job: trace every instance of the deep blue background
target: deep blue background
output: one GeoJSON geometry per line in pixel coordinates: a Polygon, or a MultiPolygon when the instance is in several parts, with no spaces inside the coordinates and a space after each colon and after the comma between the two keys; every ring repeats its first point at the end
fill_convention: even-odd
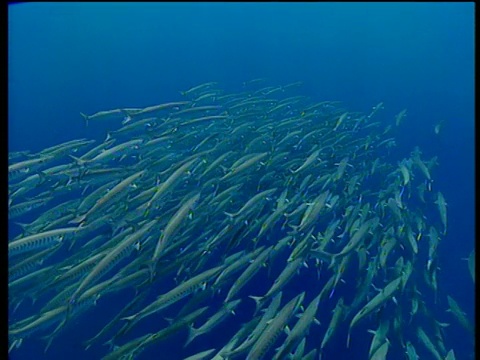
{"type": "MultiPolygon", "coordinates": [[[[79,112],[88,114],[121,107],[142,107],[181,99],[179,91],[209,81],[218,81],[226,91],[238,91],[243,81],[266,76],[270,85],[280,85],[303,80],[304,86],[297,92],[317,100],[341,100],[349,110],[367,112],[382,100],[385,108],[380,118],[391,124],[394,115],[406,107],[409,113],[397,134],[396,158],[406,157],[417,144],[427,159],[437,154],[440,165],[434,172],[434,186],[444,194],[448,204],[449,232],[439,246],[441,270],[439,276],[441,295],[452,294],[473,321],[473,285],[464,258],[473,249],[474,235],[474,92],[473,3],[385,3],[381,4],[339,3],[200,3],[130,4],[74,3],[44,4],[18,4],[9,6],[9,114],[9,151],[28,150],[34,152],[61,142],[82,137],[103,139],[106,130],[119,124],[92,124],[87,128],[79,112]],[[434,135],[433,126],[443,120],[444,126],[439,136],[434,135]]],[[[448,345],[454,346],[458,359],[468,357],[470,350],[458,355],[456,343],[464,344],[460,329],[456,340],[454,330],[448,333],[448,345]]],[[[29,348],[28,340],[19,352],[11,353],[11,359],[27,358],[29,351],[38,351],[38,347],[29,348]]],[[[62,343],[55,341],[52,347],[61,348],[46,357],[62,357],[62,343]]],[[[441,320],[458,327],[448,314],[442,313],[441,320]]]]}

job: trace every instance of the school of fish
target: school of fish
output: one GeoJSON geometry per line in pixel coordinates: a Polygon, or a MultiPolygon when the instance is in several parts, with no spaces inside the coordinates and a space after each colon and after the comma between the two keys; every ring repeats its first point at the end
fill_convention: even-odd
{"type": "MultiPolygon", "coordinates": [[[[455,349],[445,347],[445,338],[454,326],[473,342],[475,328],[454,297],[439,293],[437,278],[439,268],[438,249],[447,233],[447,202],[433,182],[437,158],[426,159],[417,147],[402,161],[391,161],[395,130],[407,115],[404,108],[391,120],[382,118],[383,102],[367,113],[346,110],[338,100],[317,102],[298,94],[301,82],[280,86],[266,86],[264,78],[244,82],[238,92],[226,93],[213,81],[181,92],[181,100],[147,107],[109,110],[89,115],[81,114],[89,128],[102,120],[116,125],[103,142],[83,138],[66,142],[35,153],[24,151],[9,154],[9,223],[22,231],[8,242],[9,350],[12,355],[25,341],[42,338],[46,351],[55,345],[61,333],[75,334],[76,319],[94,317],[99,303],[119,302],[123,307],[100,326],[95,319],[95,336],[77,339],[89,359],[92,346],[104,354],[103,359],[141,359],[145,351],[154,349],[161,359],[304,359],[334,359],[339,343],[361,359],[386,359],[390,348],[403,352],[406,359],[455,359],[455,349]],[[184,347],[173,353],[164,352],[166,340],[182,335],[184,347]],[[190,345],[210,336],[218,340],[207,342],[201,352],[189,352],[190,345]],[[358,352],[358,340],[371,338],[367,353],[358,352]],[[146,318],[155,323],[155,330],[143,331],[146,318]]],[[[463,268],[474,279],[474,251],[463,268]]]]}

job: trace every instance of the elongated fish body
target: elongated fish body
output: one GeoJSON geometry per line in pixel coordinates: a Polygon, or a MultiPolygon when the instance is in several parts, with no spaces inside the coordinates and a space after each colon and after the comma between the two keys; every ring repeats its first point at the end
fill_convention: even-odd
{"type": "Polygon", "coordinates": [[[87,127],[88,125],[88,121],[93,120],[108,120],[112,119],[115,120],[123,118],[129,114],[123,109],[113,109],[115,110],[101,111],[91,115],[87,115],[83,113],[80,112],[80,114],[84,119],[86,123],[87,127]]]}
{"type": "Polygon", "coordinates": [[[454,351],[452,348],[447,354],[445,358],[445,360],[455,360],[456,358],[454,352],[454,351]]]}
{"type": "Polygon", "coordinates": [[[294,174],[296,174],[302,171],[310,166],[318,157],[320,153],[321,149],[318,149],[311,154],[300,167],[293,171],[291,172],[294,174]]]}
{"type": "Polygon", "coordinates": [[[121,195],[123,190],[124,190],[131,184],[146,173],[146,170],[142,170],[128,177],[120,182],[114,187],[105,195],[96,201],[95,205],[91,208],[85,214],[78,217],[71,221],[71,223],[81,223],[87,220],[89,216],[97,211],[113,200],[117,195],[121,195]]]}
{"type": "Polygon", "coordinates": [[[191,327],[190,330],[189,336],[184,346],[185,347],[197,337],[201,335],[209,332],[216,326],[226,319],[229,315],[233,314],[235,309],[241,301],[241,299],[237,299],[239,300],[234,300],[226,304],[215,314],[206,321],[203,325],[198,328],[191,327]]]}
{"type": "Polygon", "coordinates": [[[217,275],[225,267],[219,266],[208,270],[186,281],[170,291],[160,296],[152,303],[136,314],[123,319],[129,321],[129,326],[132,326],[145,317],[155,313],[175,303],[189,295],[199,287],[203,282],[207,281],[217,275]]]}
{"type": "MultiPolygon", "coordinates": [[[[351,321],[349,328],[349,332],[360,320],[364,318],[378,308],[384,303],[392,296],[399,286],[402,280],[402,277],[398,277],[398,278],[392,281],[378,294],[367,303],[354,317],[351,321]]],[[[347,343],[348,345],[349,339],[348,337],[347,343]]]]}
{"type": "Polygon", "coordinates": [[[38,199],[25,202],[9,207],[9,213],[8,211],[9,219],[13,219],[45,205],[53,198],[50,197],[48,198],[42,199],[38,199]]]}
{"type": "Polygon", "coordinates": [[[133,234],[128,236],[99,262],[91,271],[88,276],[84,279],[70,299],[70,303],[75,302],[77,297],[90,285],[111,269],[121,260],[133,250],[133,245],[138,241],[156,224],[157,220],[152,220],[146,224],[139,230],[133,234]]]}
{"type": "Polygon", "coordinates": [[[164,231],[158,240],[155,250],[152,257],[152,262],[156,263],[161,255],[162,251],[168,244],[170,238],[174,235],[178,228],[180,224],[186,217],[200,197],[200,193],[197,193],[185,201],[185,202],[179,209],[172,217],[166,226],[164,231]]]}
{"type": "Polygon", "coordinates": [[[47,231],[42,233],[31,235],[9,243],[8,246],[8,250],[9,256],[18,255],[30,251],[42,249],[54,246],[65,239],[72,236],[81,229],[77,227],[71,227],[69,228],[65,228],[47,231]]]}
{"type": "Polygon", "coordinates": [[[160,199],[165,192],[169,189],[179,180],[180,176],[186,172],[194,163],[198,161],[198,159],[194,158],[180,166],[177,170],[172,173],[166,181],[158,185],[156,191],[152,197],[147,203],[148,210],[154,203],[160,199]]]}
{"type": "Polygon", "coordinates": [[[340,298],[336,306],[333,311],[333,314],[320,346],[320,349],[323,350],[336,331],[345,314],[344,313],[344,307],[343,298],[340,298]]]}
{"type": "Polygon", "coordinates": [[[247,212],[247,213],[254,209],[256,204],[263,200],[269,195],[273,194],[277,189],[278,188],[272,188],[274,189],[269,189],[259,193],[253,197],[248,201],[244,205],[241,209],[234,213],[225,213],[229,216],[233,218],[237,217],[241,214],[247,212]]]}
{"type": "MultiPolygon", "coordinates": [[[[9,209],[8,266],[9,276],[9,352],[25,341],[47,341],[47,349],[62,333],[78,335],[77,345],[98,346],[97,357],[114,360],[130,360],[154,354],[159,358],[226,360],[311,360],[346,355],[341,330],[345,328],[351,358],[378,360],[407,355],[409,360],[418,360],[416,349],[426,358],[453,360],[451,337],[455,331],[464,332],[467,347],[475,327],[463,311],[458,292],[442,296],[442,252],[449,241],[446,197],[433,169],[438,165],[435,153],[427,160],[418,147],[401,157],[393,148],[398,140],[397,126],[407,126],[405,109],[397,108],[390,119],[381,117],[382,102],[366,112],[352,111],[342,101],[317,101],[294,91],[302,83],[270,84],[258,79],[237,86],[237,91],[226,93],[212,81],[189,88],[176,98],[152,101],[151,106],[121,107],[81,116],[91,125],[103,121],[105,133],[101,141],[71,132],[61,136],[78,138],[56,141],[48,146],[9,153],[8,205],[9,209]],[[94,317],[98,328],[88,340],[74,327],[94,317]],[[366,344],[350,343],[351,336],[362,336],[366,344]],[[197,347],[204,340],[216,340],[215,346],[197,347]]],[[[456,259],[458,278],[474,276],[474,251],[465,259],[456,259]]],[[[467,356],[471,351],[454,347],[457,356],[467,356]]],[[[36,351],[31,358],[42,358],[36,351]]]]}
{"type": "Polygon", "coordinates": [[[409,340],[406,344],[406,353],[408,360],[419,360],[419,357],[417,353],[416,352],[415,348],[409,340]]]}
{"type": "Polygon", "coordinates": [[[182,360],[201,360],[206,358],[213,353],[216,349],[214,349],[212,348],[198,353],[187,357],[182,360]]]}
{"type": "Polygon", "coordinates": [[[244,162],[240,164],[237,166],[232,166],[232,167],[227,174],[219,180],[224,181],[231,178],[232,177],[237,175],[243,171],[251,167],[259,162],[263,159],[269,154],[268,152],[264,152],[249,158],[244,162]]]}
{"type": "Polygon", "coordinates": [[[232,356],[234,357],[240,354],[244,353],[249,350],[258,339],[261,335],[266,327],[271,320],[276,315],[277,311],[281,304],[282,292],[279,292],[272,300],[270,304],[255,327],[245,341],[234,349],[224,353],[225,356],[232,356]]]}
{"type": "Polygon", "coordinates": [[[385,360],[387,357],[387,355],[389,347],[389,341],[387,340],[380,346],[378,348],[372,355],[370,358],[370,360],[385,360]]]}
{"type": "Polygon", "coordinates": [[[373,334],[375,336],[373,336],[369,352],[369,357],[371,358],[375,353],[386,341],[386,336],[389,329],[390,324],[389,320],[385,320],[380,323],[380,324],[377,330],[373,331],[369,330],[369,332],[373,334]]]}
{"type": "Polygon", "coordinates": [[[473,250],[470,254],[468,258],[468,265],[469,271],[474,283],[475,283],[475,250],[473,250]]]}
{"type": "Polygon", "coordinates": [[[293,277],[297,272],[305,260],[302,258],[297,258],[295,261],[289,262],[274,282],[274,283],[264,296],[260,297],[250,296],[250,298],[254,299],[256,303],[256,314],[263,306],[263,304],[279,292],[293,277]]]}
{"type": "Polygon", "coordinates": [[[287,338],[280,349],[276,352],[273,359],[276,360],[284,359],[289,352],[300,342],[304,340],[309,328],[314,321],[320,299],[320,295],[316,295],[318,296],[312,300],[288,335],[287,338]]]}
{"type": "Polygon", "coordinates": [[[427,348],[435,360],[443,360],[443,358],[431,340],[425,332],[422,327],[418,327],[417,330],[417,334],[418,338],[423,345],[427,348]]]}
{"type": "Polygon", "coordinates": [[[449,309],[448,311],[452,313],[457,319],[462,326],[468,331],[473,334],[474,330],[474,328],[470,322],[467,318],[464,312],[463,312],[458,304],[451,296],[447,295],[448,305],[449,303],[449,309]]]}
{"type": "Polygon", "coordinates": [[[444,234],[445,235],[447,231],[447,209],[445,200],[441,192],[438,192],[438,194],[436,202],[435,202],[438,206],[439,211],[441,220],[444,227],[443,235],[444,234]]]}
{"type": "Polygon", "coordinates": [[[9,183],[17,180],[21,178],[24,178],[43,165],[49,161],[53,159],[53,156],[41,156],[41,157],[29,160],[27,160],[17,163],[13,164],[8,167],[9,183]]]}
{"type": "Polygon", "coordinates": [[[264,358],[266,354],[283,330],[302,302],[305,294],[303,291],[302,293],[293,298],[290,302],[286,304],[268,325],[251,349],[246,359],[247,360],[259,360],[264,358]]]}
{"type": "Polygon", "coordinates": [[[144,141],[141,139],[135,139],[130,141],[120,144],[102,152],[93,158],[89,160],[80,160],[80,163],[84,162],[93,163],[107,162],[108,161],[115,157],[120,157],[126,153],[130,152],[134,149],[138,148],[138,145],[144,141]]]}
{"type": "Polygon", "coordinates": [[[227,302],[231,300],[246,284],[260,269],[261,267],[267,259],[270,254],[272,247],[270,246],[261,252],[255,259],[247,268],[238,278],[234,283],[230,289],[224,301],[227,302]]]}

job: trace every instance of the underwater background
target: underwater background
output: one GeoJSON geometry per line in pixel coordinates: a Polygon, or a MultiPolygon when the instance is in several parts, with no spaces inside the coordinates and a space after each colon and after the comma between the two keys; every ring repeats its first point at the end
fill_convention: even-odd
{"type": "MultiPolygon", "coordinates": [[[[424,158],[438,157],[439,166],[434,170],[434,187],[443,193],[448,205],[448,232],[439,245],[439,300],[434,311],[438,321],[450,323],[445,340],[446,349],[454,348],[457,359],[472,359],[472,343],[462,327],[447,312],[446,294],[454,297],[473,323],[474,319],[474,286],[465,260],[474,246],[474,3],[435,3],[57,3],[9,4],[8,12],[8,152],[28,150],[33,153],[68,140],[86,138],[103,141],[108,130],[119,128],[118,121],[92,122],[87,127],[79,113],[93,114],[99,111],[128,107],[144,107],[182,99],[180,92],[209,81],[216,81],[226,93],[240,91],[243,82],[258,78],[267,78],[266,85],[282,85],[300,81],[304,82],[293,95],[305,95],[316,101],[339,100],[350,111],[370,112],[373,106],[383,101],[384,109],[378,118],[388,123],[405,107],[409,114],[395,133],[396,146],[390,154],[393,163],[406,157],[415,146],[420,147],[424,158]],[[443,126],[437,135],[433,128],[440,122],[443,126]]],[[[108,296],[108,302],[99,301],[96,307],[75,320],[75,325],[59,335],[44,355],[44,341],[33,336],[9,354],[10,359],[99,359],[107,353],[107,347],[95,346],[85,352],[80,340],[93,336],[124,304],[108,296]]],[[[219,349],[231,336],[221,337],[217,328],[214,336],[204,335],[181,352],[187,331],[180,332],[167,341],[147,349],[138,359],[182,359],[198,351],[215,347],[219,349]]],[[[349,349],[345,347],[345,330],[335,336],[322,359],[357,359],[351,349],[367,353],[372,336],[366,332],[364,340],[356,331],[349,349]]],[[[387,359],[405,359],[405,354],[395,347],[389,351],[387,359]]],[[[268,278],[264,274],[257,277],[253,286],[264,289],[268,278]]],[[[9,222],[9,239],[19,234],[21,228],[9,222]]],[[[302,279],[302,287],[314,286],[316,278],[309,276],[302,279]]],[[[220,326],[242,323],[241,313],[220,326]]],[[[417,349],[421,359],[429,359],[431,355],[419,345],[417,349]]],[[[313,325],[309,336],[323,336],[313,325]]],[[[434,206],[432,218],[439,219],[434,206]]]]}

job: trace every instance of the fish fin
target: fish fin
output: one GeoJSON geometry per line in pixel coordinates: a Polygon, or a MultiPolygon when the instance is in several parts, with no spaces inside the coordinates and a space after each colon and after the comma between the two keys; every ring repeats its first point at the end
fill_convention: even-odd
{"type": "Polygon", "coordinates": [[[23,301],[23,299],[21,299],[15,306],[13,310],[13,313],[15,313],[19,306],[23,301]]]}
{"type": "Polygon", "coordinates": [[[329,298],[330,300],[333,296],[335,291],[335,288],[333,288],[330,293],[329,298]]]}

